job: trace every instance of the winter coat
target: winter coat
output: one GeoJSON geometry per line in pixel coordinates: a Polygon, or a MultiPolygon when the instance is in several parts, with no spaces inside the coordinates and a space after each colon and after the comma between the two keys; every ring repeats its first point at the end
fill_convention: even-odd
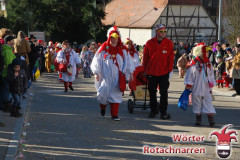
{"type": "Polygon", "coordinates": [[[3,70],[2,75],[3,78],[7,77],[8,67],[8,65],[12,63],[13,59],[17,58],[16,57],[12,51],[12,50],[11,46],[7,45],[3,45],[2,48],[3,48],[2,55],[4,59],[4,66],[5,66],[3,70]]]}
{"type": "Polygon", "coordinates": [[[167,38],[165,38],[161,41],[160,45],[157,39],[157,37],[154,38],[150,39],[146,44],[144,50],[143,64],[146,75],[159,76],[165,75],[170,73],[173,69],[174,59],[174,54],[173,45],[172,41],[167,38]]]}
{"type": "Polygon", "coordinates": [[[29,64],[29,60],[28,53],[32,51],[31,50],[29,43],[26,39],[23,39],[19,41],[17,38],[15,41],[14,47],[15,51],[15,53],[20,54],[20,56],[24,56],[26,60],[27,64],[29,64]]]}
{"type": "Polygon", "coordinates": [[[19,76],[16,77],[14,74],[14,72],[15,72],[13,67],[14,67],[11,63],[8,68],[8,72],[7,79],[9,83],[9,88],[10,92],[18,94],[22,94],[27,88],[28,82],[27,76],[24,70],[22,69],[19,70],[19,76]]]}
{"type": "Polygon", "coordinates": [[[4,68],[4,58],[3,58],[1,49],[2,47],[0,43],[0,75],[1,75],[4,68]]]}
{"type": "Polygon", "coordinates": [[[16,38],[14,46],[15,52],[16,53],[20,53],[22,57],[22,54],[26,54],[32,51],[31,50],[29,43],[26,39],[22,39],[18,44],[17,40],[18,41],[16,38]]]}
{"type": "Polygon", "coordinates": [[[35,64],[38,58],[37,48],[36,47],[34,43],[30,41],[29,44],[30,44],[31,52],[28,53],[29,61],[30,64],[35,64]]]}

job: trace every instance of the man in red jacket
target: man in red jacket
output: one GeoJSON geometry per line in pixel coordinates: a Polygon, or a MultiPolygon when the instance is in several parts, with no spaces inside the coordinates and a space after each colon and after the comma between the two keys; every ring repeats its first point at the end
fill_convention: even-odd
{"type": "Polygon", "coordinates": [[[167,38],[166,37],[166,33],[167,31],[165,25],[161,24],[160,24],[156,26],[156,37],[153,38],[148,41],[145,46],[144,51],[143,63],[144,67],[145,74],[146,74],[149,81],[148,85],[148,89],[150,94],[150,105],[151,111],[149,115],[150,118],[154,118],[157,113],[157,100],[156,93],[158,85],[159,85],[160,91],[160,111],[161,115],[160,118],[163,119],[170,119],[170,115],[165,111],[167,111],[168,101],[169,76],[169,73],[172,72],[173,68],[174,60],[174,54],[173,45],[172,41],[167,38]]]}

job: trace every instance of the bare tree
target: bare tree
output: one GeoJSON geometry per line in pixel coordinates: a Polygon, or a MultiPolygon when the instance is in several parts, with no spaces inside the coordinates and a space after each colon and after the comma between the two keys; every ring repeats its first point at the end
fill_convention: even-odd
{"type": "Polygon", "coordinates": [[[223,31],[227,33],[225,34],[228,42],[232,43],[230,44],[235,44],[238,37],[240,37],[240,17],[239,19],[240,11],[240,5],[239,0],[223,0],[223,9],[222,7],[223,17],[224,21],[226,22],[224,26],[223,24],[223,31]]]}

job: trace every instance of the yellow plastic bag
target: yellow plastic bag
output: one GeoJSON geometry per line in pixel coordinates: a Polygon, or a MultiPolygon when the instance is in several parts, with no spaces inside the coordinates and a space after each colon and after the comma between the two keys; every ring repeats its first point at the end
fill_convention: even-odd
{"type": "Polygon", "coordinates": [[[37,69],[35,75],[35,76],[36,81],[40,76],[40,71],[41,70],[37,69]]]}

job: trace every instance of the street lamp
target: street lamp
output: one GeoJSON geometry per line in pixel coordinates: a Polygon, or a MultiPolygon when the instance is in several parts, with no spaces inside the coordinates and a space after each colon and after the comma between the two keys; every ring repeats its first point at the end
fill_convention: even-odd
{"type": "Polygon", "coordinates": [[[221,38],[222,40],[221,34],[221,30],[222,16],[222,0],[219,0],[219,18],[218,31],[218,42],[221,43],[221,38]]]}

